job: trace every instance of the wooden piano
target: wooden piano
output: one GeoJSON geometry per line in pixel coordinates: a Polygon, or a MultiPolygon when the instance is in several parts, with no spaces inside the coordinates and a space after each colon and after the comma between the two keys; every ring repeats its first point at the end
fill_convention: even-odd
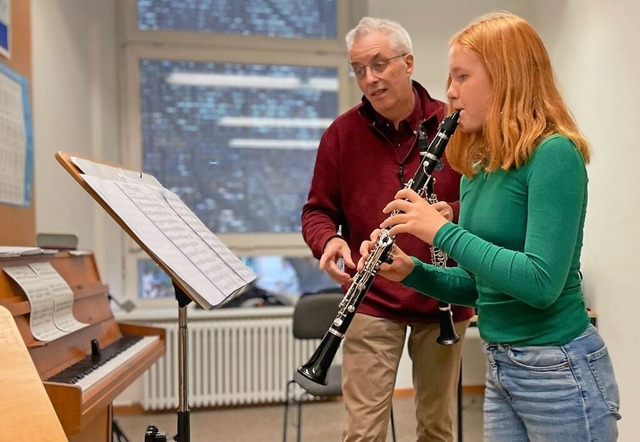
{"type": "Polygon", "coordinates": [[[24,257],[0,258],[0,304],[8,309],[13,317],[66,435],[69,441],[112,441],[112,401],[119,394],[165,353],[164,329],[116,322],[110,307],[108,296],[108,288],[100,279],[93,255],[73,255],[67,252],[61,252],[53,255],[40,255],[24,257]],[[91,325],[47,343],[34,339],[29,326],[30,303],[19,285],[3,271],[4,267],[26,265],[34,262],[49,262],[65,280],[72,289],[74,296],[73,314],[78,321],[91,325]],[[75,371],[78,366],[92,361],[92,340],[94,359],[98,343],[99,355],[113,353],[108,362],[100,361],[98,368],[92,366],[90,375],[74,376],[67,380],[64,374],[75,371]],[[134,337],[141,337],[124,351],[112,351],[125,341],[134,340],[134,337]]]}

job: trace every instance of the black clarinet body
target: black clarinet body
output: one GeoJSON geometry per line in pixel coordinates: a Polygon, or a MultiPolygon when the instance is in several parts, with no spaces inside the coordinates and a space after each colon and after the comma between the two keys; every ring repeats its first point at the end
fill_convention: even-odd
{"type": "MultiPolygon", "coordinates": [[[[326,385],[326,376],[349,326],[359,306],[373,282],[381,264],[387,261],[396,239],[389,234],[390,227],[382,230],[364,265],[362,270],[356,273],[350,286],[341,302],[335,319],[319,345],[309,360],[297,369],[299,373],[308,379],[316,383],[326,385]]],[[[422,196],[426,196],[433,172],[444,151],[450,137],[456,129],[460,113],[456,111],[443,119],[433,140],[427,145],[425,130],[420,128],[419,146],[423,159],[414,176],[404,187],[412,189],[422,196]]],[[[443,345],[451,345],[459,340],[454,328],[449,304],[439,302],[441,332],[437,342],[443,345]]]]}
{"type": "MultiPolygon", "coordinates": [[[[440,333],[436,341],[442,345],[452,345],[456,343],[460,340],[460,336],[456,332],[453,320],[453,315],[450,304],[438,300],[439,313],[440,333]]],[[[438,267],[446,267],[448,256],[445,252],[430,244],[431,264],[438,267]]],[[[437,196],[433,190],[433,185],[436,183],[434,178],[427,184],[427,199],[430,204],[435,204],[438,200],[437,196]]]]}

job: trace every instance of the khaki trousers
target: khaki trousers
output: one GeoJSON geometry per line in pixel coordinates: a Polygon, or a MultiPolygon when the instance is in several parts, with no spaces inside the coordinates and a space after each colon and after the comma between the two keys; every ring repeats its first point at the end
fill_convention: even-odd
{"type": "MultiPolygon", "coordinates": [[[[343,434],[343,442],[385,441],[388,433],[391,405],[399,361],[405,344],[407,329],[409,329],[408,352],[411,358],[416,409],[418,442],[453,441],[455,415],[462,340],[455,345],[445,346],[437,344],[436,339],[440,333],[440,324],[405,323],[356,313],[345,336],[343,347],[343,394],[346,411],[346,427],[343,434]]],[[[463,321],[455,324],[456,330],[463,338],[469,321],[463,321]]]]}

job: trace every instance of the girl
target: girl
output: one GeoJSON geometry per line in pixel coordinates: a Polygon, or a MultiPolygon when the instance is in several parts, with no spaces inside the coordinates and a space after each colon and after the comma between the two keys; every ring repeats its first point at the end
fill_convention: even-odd
{"type": "MultiPolygon", "coordinates": [[[[596,328],[590,324],[581,289],[579,269],[587,201],[587,175],[585,165],[589,159],[589,147],[570,114],[556,86],[548,54],[537,32],[523,18],[505,12],[484,16],[454,36],[450,44],[448,90],[449,107],[460,111],[459,125],[447,148],[447,157],[452,167],[462,173],[459,225],[449,222],[416,193],[408,189],[399,191],[383,212],[402,211],[381,223],[381,228],[390,227],[390,235],[409,233],[445,251],[460,267],[438,268],[410,257],[394,245],[392,264],[382,264],[378,274],[446,302],[476,307],[487,360],[487,374],[484,409],[484,436],[487,441],[616,441],[619,415],[619,394],[608,350],[596,328]]],[[[379,231],[361,245],[360,270],[379,231]]]]}

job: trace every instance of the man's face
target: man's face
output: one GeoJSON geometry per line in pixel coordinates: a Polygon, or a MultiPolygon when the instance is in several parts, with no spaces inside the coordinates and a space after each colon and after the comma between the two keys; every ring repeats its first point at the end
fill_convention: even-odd
{"type": "Polygon", "coordinates": [[[410,78],[413,71],[413,54],[400,55],[389,46],[388,38],[383,32],[375,32],[355,39],[349,54],[349,61],[354,70],[359,88],[371,103],[376,111],[388,118],[392,119],[394,115],[394,110],[406,106],[405,100],[411,100],[413,93],[410,78]]]}

